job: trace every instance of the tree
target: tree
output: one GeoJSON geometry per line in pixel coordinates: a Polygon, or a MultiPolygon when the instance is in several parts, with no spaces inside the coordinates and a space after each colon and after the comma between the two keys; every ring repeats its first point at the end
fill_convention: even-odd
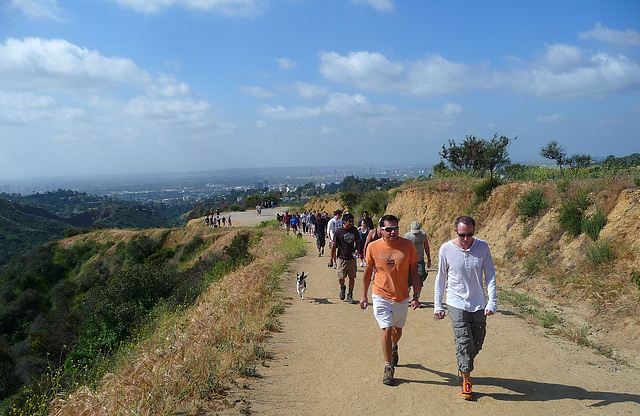
{"type": "MultiPolygon", "coordinates": [[[[443,145],[442,150],[439,154],[443,159],[448,161],[452,170],[463,171],[474,173],[482,173],[489,171],[492,180],[495,171],[510,164],[507,148],[512,141],[517,139],[517,136],[512,139],[495,134],[493,138],[489,141],[472,136],[466,136],[465,140],[458,145],[453,140],[449,140],[449,146],[443,145]]],[[[444,172],[444,164],[437,166],[438,172],[444,172]]]]}
{"type": "Polygon", "coordinates": [[[511,140],[505,136],[498,137],[497,132],[492,139],[488,142],[484,140],[482,141],[483,145],[481,152],[481,159],[480,164],[483,170],[488,170],[490,174],[490,180],[493,180],[494,173],[497,169],[508,166],[510,163],[507,148],[513,140],[517,140],[517,136],[511,140]]]}
{"type": "Polygon", "coordinates": [[[554,160],[560,168],[561,173],[563,173],[563,166],[566,162],[566,152],[564,148],[555,140],[549,142],[546,146],[541,149],[540,155],[548,159],[554,160]]]}
{"type": "Polygon", "coordinates": [[[466,136],[465,140],[460,145],[456,145],[455,140],[450,139],[448,147],[444,145],[442,146],[442,150],[439,154],[441,158],[447,160],[453,170],[462,171],[470,171],[474,173],[478,170],[479,167],[480,153],[483,146],[482,140],[477,139],[475,136],[466,136]]]}
{"type": "Polygon", "coordinates": [[[344,204],[348,211],[353,211],[353,210],[360,201],[361,197],[361,194],[357,192],[352,191],[348,191],[346,192],[342,192],[340,198],[343,204],[344,204]]]}
{"type": "Polygon", "coordinates": [[[570,157],[566,159],[566,163],[572,168],[586,168],[590,166],[592,158],[590,155],[586,154],[579,155],[575,154],[570,157]]]}

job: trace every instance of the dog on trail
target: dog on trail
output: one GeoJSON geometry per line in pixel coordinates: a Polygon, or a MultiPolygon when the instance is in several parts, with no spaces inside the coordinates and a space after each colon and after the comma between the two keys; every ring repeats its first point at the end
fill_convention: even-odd
{"type": "Polygon", "coordinates": [[[297,287],[296,285],[297,292],[301,299],[304,299],[304,295],[306,288],[306,277],[307,279],[309,273],[307,272],[305,275],[304,270],[301,274],[297,274],[297,287]]]}

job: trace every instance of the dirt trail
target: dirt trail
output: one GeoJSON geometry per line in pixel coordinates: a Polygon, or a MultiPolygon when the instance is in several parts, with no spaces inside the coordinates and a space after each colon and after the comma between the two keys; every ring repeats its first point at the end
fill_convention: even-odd
{"type": "MultiPolygon", "coordinates": [[[[403,336],[399,344],[399,364],[396,370],[396,386],[382,385],[383,362],[380,341],[381,332],[370,310],[364,314],[357,305],[350,305],[338,299],[339,289],[334,269],[327,269],[328,255],[318,258],[314,240],[305,236],[308,243],[307,255],[293,262],[291,273],[285,274],[284,295],[289,305],[281,319],[282,331],[274,334],[267,347],[274,359],[259,367],[260,378],[241,382],[247,385],[232,394],[243,396],[253,415],[332,415],[348,413],[362,415],[427,414],[449,415],[474,414],[498,415],[519,414],[529,415],[640,414],[640,371],[616,363],[587,349],[553,336],[547,336],[542,328],[534,327],[505,311],[488,319],[488,334],[483,350],[476,359],[476,368],[472,375],[476,400],[469,402],[460,399],[453,337],[449,319],[437,322],[433,318],[433,271],[429,276],[422,295],[423,307],[415,311],[410,310],[403,336]],[[308,286],[305,300],[299,300],[295,290],[295,271],[309,271],[308,286]]],[[[363,269],[359,268],[354,298],[360,298],[363,269]]],[[[228,413],[240,414],[243,407],[237,406],[228,413]]]]}

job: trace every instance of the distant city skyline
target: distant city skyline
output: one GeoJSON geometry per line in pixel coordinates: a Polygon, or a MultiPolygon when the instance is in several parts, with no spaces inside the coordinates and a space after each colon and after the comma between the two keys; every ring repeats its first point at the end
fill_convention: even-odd
{"type": "Polygon", "coordinates": [[[207,0],[189,1],[167,0],[0,0],[0,182],[29,177],[148,174],[262,167],[368,165],[392,164],[430,166],[439,162],[438,150],[451,139],[461,142],[468,134],[489,140],[496,134],[518,139],[508,148],[513,163],[541,162],[540,148],[555,139],[571,154],[589,154],[596,157],[623,156],[640,151],[640,1],[520,1],[462,2],[378,0],[207,0]]]}

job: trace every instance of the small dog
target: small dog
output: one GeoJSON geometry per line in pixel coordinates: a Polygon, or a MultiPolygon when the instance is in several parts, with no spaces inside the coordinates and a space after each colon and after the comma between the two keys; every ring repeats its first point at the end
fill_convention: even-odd
{"type": "Polygon", "coordinates": [[[297,238],[300,238],[298,239],[302,238],[302,234],[303,233],[299,232],[296,234],[297,238]]]}
{"type": "Polygon", "coordinates": [[[296,285],[297,292],[300,297],[300,298],[304,300],[304,293],[306,289],[306,277],[307,279],[309,273],[307,271],[306,275],[303,271],[301,274],[296,274],[297,280],[297,287],[296,285]]]}

